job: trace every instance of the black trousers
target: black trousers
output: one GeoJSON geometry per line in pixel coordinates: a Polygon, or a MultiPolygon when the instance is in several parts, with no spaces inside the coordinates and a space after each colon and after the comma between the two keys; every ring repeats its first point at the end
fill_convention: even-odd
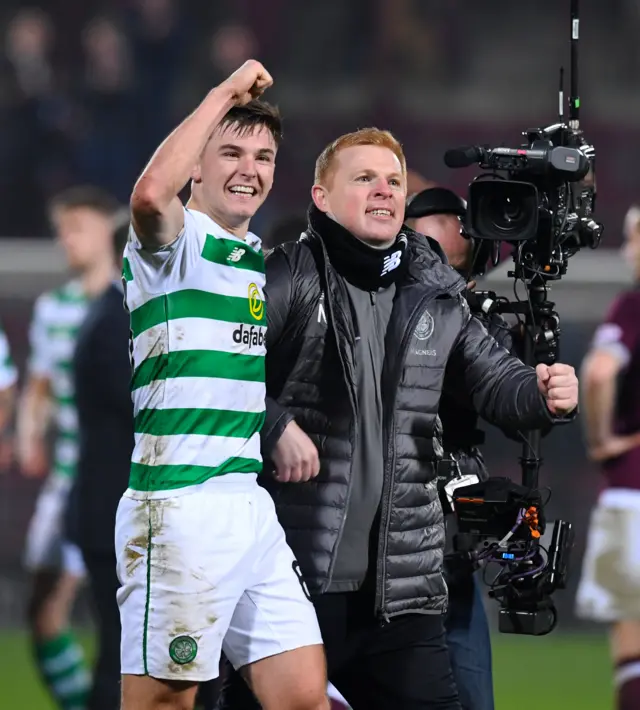
{"type": "MultiPolygon", "coordinates": [[[[326,649],[329,678],[355,710],[461,710],[453,677],[448,650],[446,645],[443,615],[409,614],[395,617],[385,624],[373,618],[373,595],[357,592],[320,595],[314,601],[326,649]]],[[[225,681],[218,710],[253,710],[260,707],[239,673],[230,671],[225,681]]]]}
{"type": "Polygon", "coordinates": [[[116,592],[120,585],[116,574],[116,561],[114,552],[83,549],[82,553],[86,568],[95,609],[98,635],[98,642],[92,689],[87,706],[87,710],[118,710],[120,702],[120,617],[116,597],[116,592]]]}

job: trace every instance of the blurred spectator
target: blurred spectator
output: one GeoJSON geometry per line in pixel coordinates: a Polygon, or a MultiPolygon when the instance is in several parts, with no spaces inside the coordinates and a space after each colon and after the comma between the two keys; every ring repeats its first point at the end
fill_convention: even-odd
{"type": "Polygon", "coordinates": [[[41,9],[28,9],[19,11],[9,24],[6,40],[6,54],[7,58],[14,68],[17,87],[25,97],[34,97],[50,94],[53,88],[53,68],[51,64],[51,51],[54,38],[54,29],[50,19],[41,9]]]}
{"type": "Polygon", "coordinates": [[[428,75],[436,67],[440,68],[437,59],[437,39],[434,27],[425,21],[414,0],[383,0],[380,4],[381,14],[379,28],[381,39],[381,52],[385,59],[384,64],[396,74],[409,75],[416,78],[428,75]]]}
{"type": "MultiPolygon", "coordinates": [[[[535,113],[548,93],[552,53],[544,52],[537,63],[530,63],[531,48],[540,40],[518,32],[528,18],[526,10],[507,0],[491,0],[491,8],[454,0],[351,0],[347,3],[336,0],[270,0],[261,4],[253,0],[110,0],[50,0],[37,10],[22,6],[0,29],[7,41],[0,49],[0,191],[0,235],[41,235],[48,230],[42,206],[50,195],[76,182],[95,181],[125,199],[151,151],[177,121],[191,111],[221,75],[252,54],[267,64],[276,78],[273,96],[284,112],[295,153],[285,149],[281,161],[288,161],[272,199],[255,218],[259,234],[272,223],[276,209],[293,210],[301,197],[296,175],[309,173],[320,136],[331,123],[339,132],[359,125],[395,125],[405,141],[417,143],[428,120],[430,154],[472,137],[485,135],[488,142],[502,142],[514,132],[509,118],[522,110],[522,101],[505,101],[504,80],[522,76],[535,113]],[[90,20],[105,6],[113,20],[90,20]],[[437,99],[430,93],[432,87],[443,94],[437,99]]],[[[585,100],[597,107],[598,119],[636,111],[628,101],[623,69],[637,66],[636,52],[629,49],[640,14],[632,0],[622,0],[585,10],[587,25],[597,28],[597,44],[586,34],[580,51],[590,94],[585,100]],[[603,47],[610,62],[598,59],[603,47]]],[[[602,193],[598,209],[604,223],[619,222],[625,203],[634,198],[633,185],[621,178],[633,170],[635,130],[598,122],[588,133],[599,147],[602,193]]],[[[566,33],[557,29],[565,12],[550,0],[540,0],[555,46],[566,33]]],[[[422,160],[436,180],[449,182],[440,163],[425,155],[422,160]]],[[[22,5],[10,0],[8,8],[22,5]]]]}
{"type": "Polygon", "coordinates": [[[225,78],[248,59],[258,54],[258,44],[256,36],[248,26],[240,24],[223,26],[213,34],[209,47],[209,59],[214,72],[225,78]]]}
{"type": "Polygon", "coordinates": [[[193,110],[213,87],[217,85],[249,58],[259,58],[258,40],[253,32],[248,26],[241,23],[226,23],[226,22],[208,30],[201,38],[189,63],[198,70],[181,75],[180,85],[176,87],[178,96],[176,102],[179,107],[179,120],[183,119],[186,114],[193,110]]]}
{"type": "Polygon", "coordinates": [[[443,84],[452,80],[459,80],[462,71],[468,70],[468,57],[466,53],[468,42],[466,28],[474,25],[470,18],[471,8],[466,5],[463,9],[459,0],[449,0],[444,3],[439,0],[383,0],[380,4],[381,17],[377,27],[381,37],[381,53],[384,58],[383,66],[390,68],[395,76],[405,76],[415,81],[418,86],[424,86],[425,81],[443,84]]]}
{"type": "Polygon", "coordinates": [[[105,17],[97,17],[84,29],[82,39],[85,56],[85,63],[78,93],[78,97],[83,115],[83,122],[78,140],[77,153],[81,180],[102,186],[123,201],[127,201],[134,181],[141,166],[140,136],[142,127],[138,121],[135,77],[130,45],[126,37],[114,21],[105,17]]]}
{"type": "Polygon", "coordinates": [[[240,16],[253,33],[260,37],[260,45],[259,58],[265,65],[278,67],[285,66],[290,62],[291,57],[287,52],[286,43],[282,41],[285,37],[286,30],[290,25],[290,12],[291,0],[269,0],[269,2],[257,3],[253,0],[236,0],[233,4],[235,12],[241,11],[240,16]]]}
{"type": "Polygon", "coordinates": [[[0,213],[3,231],[13,235],[38,234],[46,223],[44,205],[49,197],[72,178],[72,149],[69,136],[71,107],[62,90],[59,70],[54,63],[53,52],[56,37],[54,27],[48,15],[39,9],[22,9],[9,21],[5,37],[4,56],[0,68],[1,79],[0,96],[0,123],[4,137],[0,149],[0,190],[2,194],[0,213]]]}
{"type": "Polygon", "coordinates": [[[257,38],[248,26],[241,24],[225,24],[212,31],[205,37],[198,50],[194,62],[198,67],[198,71],[185,78],[182,87],[183,98],[181,102],[184,106],[186,112],[191,111],[213,87],[217,85],[249,58],[255,58],[259,56],[257,38]]]}
{"type": "Polygon", "coordinates": [[[145,163],[159,144],[182,116],[176,116],[175,93],[178,82],[184,71],[184,61],[189,29],[179,5],[175,0],[134,0],[134,11],[131,24],[132,28],[131,37],[138,79],[136,96],[141,124],[145,127],[140,136],[140,150],[145,163]]]}

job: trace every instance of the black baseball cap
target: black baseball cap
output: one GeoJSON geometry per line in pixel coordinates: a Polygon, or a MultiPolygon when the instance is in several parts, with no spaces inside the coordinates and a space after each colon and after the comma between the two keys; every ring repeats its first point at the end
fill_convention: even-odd
{"type": "MultiPolygon", "coordinates": [[[[434,187],[423,190],[407,200],[405,211],[405,220],[440,214],[450,214],[460,218],[461,228],[460,234],[466,238],[470,238],[465,229],[464,225],[467,212],[466,201],[450,189],[442,187],[434,187]]],[[[472,240],[474,244],[474,254],[472,267],[467,277],[480,275],[484,274],[493,249],[493,242],[472,240]]]]}
{"type": "Polygon", "coordinates": [[[434,187],[423,190],[411,197],[407,202],[405,210],[405,219],[418,218],[438,214],[452,214],[464,219],[466,212],[466,202],[453,191],[443,187],[434,187]]]}

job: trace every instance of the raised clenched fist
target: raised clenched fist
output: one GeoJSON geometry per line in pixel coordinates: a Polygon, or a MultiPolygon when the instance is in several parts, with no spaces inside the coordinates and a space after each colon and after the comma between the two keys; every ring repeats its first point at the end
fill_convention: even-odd
{"type": "Polygon", "coordinates": [[[578,380],[573,367],[562,363],[556,363],[552,365],[539,364],[536,369],[539,389],[546,401],[548,408],[554,415],[561,416],[568,414],[576,408],[578,403],[578,380]]]}
{"type": "Polygon", "coordinates": [[[273,79],[261,63],[256,60],[251,59],[246,61],[241,67],[228,77],[223,84],[231,88],[236,105],[242,106],[257,98],[268,88],[273,84],[273,79]]]}

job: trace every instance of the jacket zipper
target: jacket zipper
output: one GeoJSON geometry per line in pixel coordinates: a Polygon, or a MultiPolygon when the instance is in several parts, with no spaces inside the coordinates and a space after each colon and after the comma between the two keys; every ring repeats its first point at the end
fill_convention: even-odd
{"type": "MultiPolygon", "coordinates": [[[[325,281],[327,290],[326,299],[327,309],[329,318],[336,342],[337,349],[343,372],[344,379],[347,387],[354,417],[354,451],[357,444],[358,430],[357,422],[358,416],[358,408],[354,382],[347,377],[347,370],[343,355],[340,348],[340,339],[337,330],[334,312],[334,306],[340,310],[344,323],[350,323],[342,306],[338,302],[332,303],[328,266],[326,258],[326,254],[324,254],[324,259],[325,281]]],[[[344,513],[334,549],[337,550],[341,541],[346,523],[352,488],[352,478],[350,469],[349,481],[344,513]]],[[[327,572],[327,588],[331,581],[337,556],[335,553],[332,557],[329,568],[327,572]]]]}
{"type": "Polygon", "coordinates": [[[390,521],[390,493],[395,482],[396,454],[395,438],[392,434],[395,423],[395,399],[402,373],[402,363],[404,363],[406,351],[410,340],[425,303],[440,294],[423,296],[414,309],[403,337],[399,361],[394,384],[394,397],[390,404],[391,413],[387,420],[385,435],[387,442],[387,465],[383,484],[381,516],[380,521],[381,527],[378,544],[376,587],[374,614],[382,617],[383,623],[388,623],[390,619],[384,608],[385,604],[386,552],[390,521]]]}

